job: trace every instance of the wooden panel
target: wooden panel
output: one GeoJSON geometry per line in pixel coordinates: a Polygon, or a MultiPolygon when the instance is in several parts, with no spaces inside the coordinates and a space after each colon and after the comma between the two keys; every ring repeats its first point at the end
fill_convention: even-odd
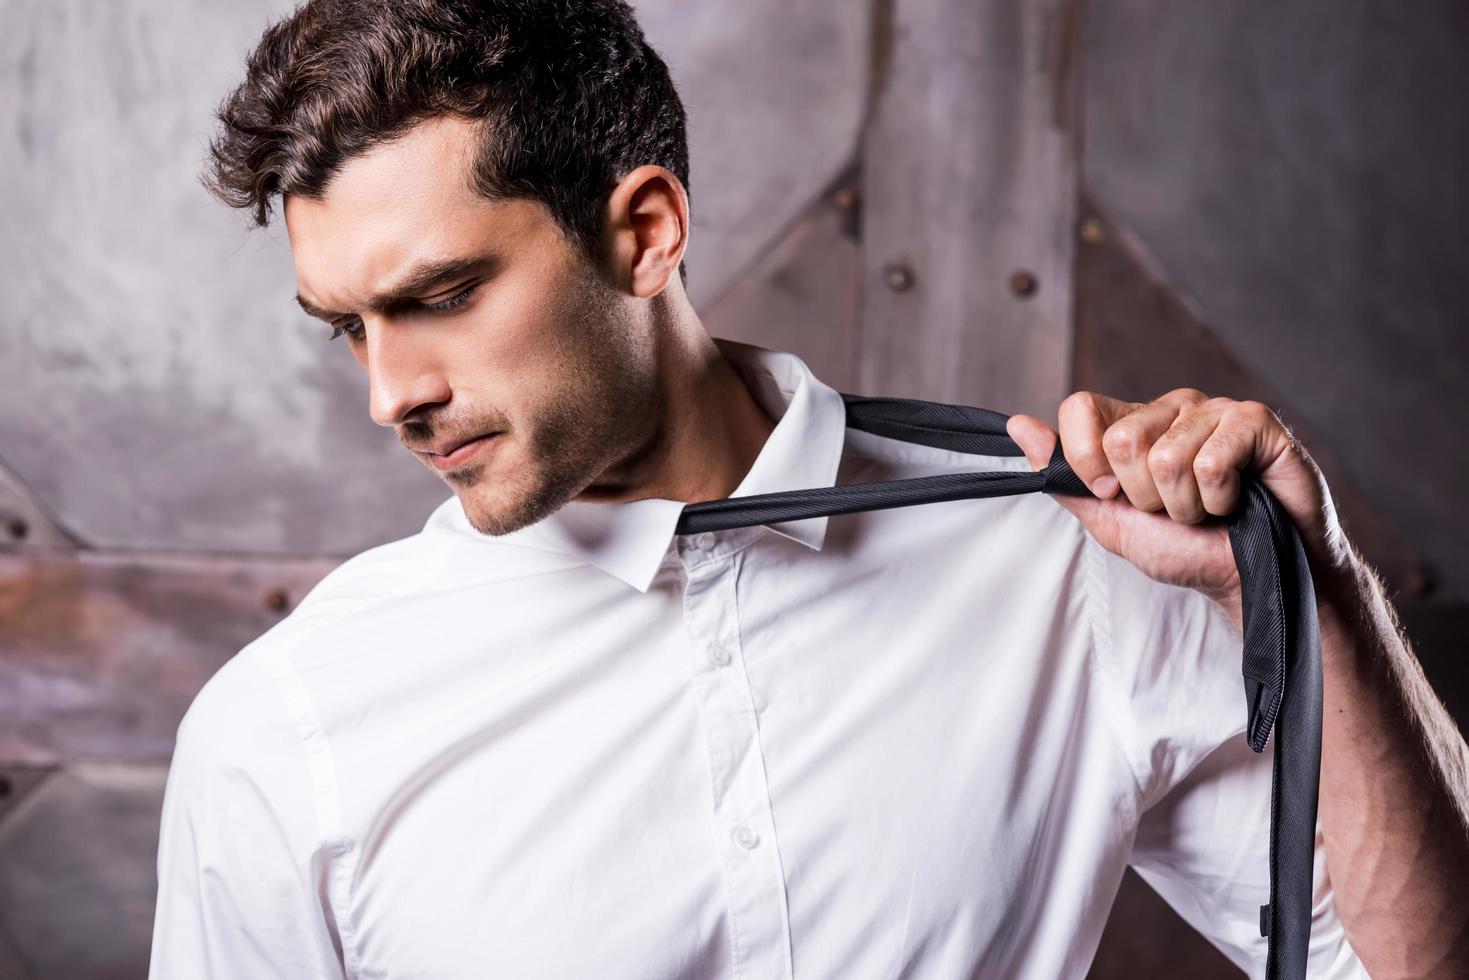
{"type": "Polygon", "coordinates": [[[239,558],[160,553],[38,552],[0,555],[0,763],[46,764],[76,758],[144,761],[169,759],[177,725],[194,694],[224,661],[279,620],[338,561],[239,558]]]}
{"type": "Polygon", "coordinates": [[[990,0],[894,0],[874,27],[889,39],[878,67],[874,113],[864,142],[863,311],[859,375],[861,392],[971,403],[1004,412],[1052,413],[1064,397],[1071,354],[1070,315],[1076,168],[1076,57],[1081,4],[1067,0],[1039,0],[1022,4],[990,0]]]}

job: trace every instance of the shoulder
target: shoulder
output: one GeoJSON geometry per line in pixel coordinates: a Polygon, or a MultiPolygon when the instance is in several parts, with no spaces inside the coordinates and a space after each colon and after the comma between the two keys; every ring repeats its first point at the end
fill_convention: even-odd
{"type": "Polygon", "coordinates": [[[185,750],[208,748],[216,757],[247,756],[269,747],[284,753],[321,740],[338,694],[345,688],[361,694],[363,669],[376,653],[394,656],[418,642],[417,630],[429,603],[462,594],[463,589],[512,581],[549,563],[568,564],[564,557],[482,535],[448,515],[452,497],[436,510],[426,526],[415,534],[366,549],[341,562],[317,581],[284,617],[235,653],[196,694],[179,728],[179,741],[185,750]]]}
{"type": "Polygon", "coordinates": [[[351,619],[354,614],[415,588],[425,569],[432,566],[436,542],[421,533],[365,550],[339,564],[319,580],[284,618],[233,654],[196,693],[178,727],[173,766],[183,780],[194,766],[217,777],[225,771],[281,770],[292,759],[301,759],[314,728],[310,706],[293,663],[301,650],[318,648],[335,624],[351,619]]]}
{"type": "Polygon", "coordinates": [[[394,604],[454,590],[507,583],[554,568],[577,566],[581,561],[537,545],[536,526],[498,537],[481,533],[470,525],[456,496],[450,496],[433,511],[422,530],[409,536],[372,547],[347,559],[318,581],[289,615],[257,641],[269,646],[296,646],[333,625],[370,610],[391,613],[394,604]]]}
{"type": "Polygon", "coordinates": [[[368,609],[420,588],[426,575],[436,567],[436,555],[443,543],[439,536],[421,533],[367,549],[335,566],[304,595],[290,613],[230,657],[196,693],[180,723],[175,747],[175,766],[194,764],[241,769],[276,764],[286,756],[299,756],[315,729],[310,701],[302,687],[297,667],[301,652],[320,648],[332,635],[333,627],[368,609]]]}
{"type": "Polygon", "coordinates": [[[283,692],[254,654],[253,647],[249,646],[230,658],[194,696],[178,727],[170,775],[170,781],[216,784],[221,780],[245,776],[252,782],[267,774],[300,765],[304,757],[301,730],[288,709],[283,692]]]}
{"type": "Polygon", "coordinates": [[[367,604],[425,588],[441,566],[452,539],[443,532],[426,529],[410,536],[371,547],[343,561],[324,576],[302,598],[290,615],[271,630],[293,634],[310,625],[317,625],[348,615],[367,604]]]}

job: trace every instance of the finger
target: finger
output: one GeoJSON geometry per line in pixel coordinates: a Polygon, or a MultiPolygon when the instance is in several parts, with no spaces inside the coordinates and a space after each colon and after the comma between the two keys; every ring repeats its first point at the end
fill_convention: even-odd
{"type": "Polygon", "coordinates": [[[1163,435],[1156,441],[1148,452],[1147,463],[1154,484],[1168,514],[1173,520],[1186,524],[1197,524],[1207,516],[1194,466],[1198,453],[1215,431],[1223,414],[1234,401],[1226,398],[1216,398],[1186,406],[1163,435]]]}
{"type": "Polygon", "coordinates": [[[1256,402],[1234,402],[1226,407],[1213,434],[1201,447],[1193,463],[1203,505],[1208,513],[1226,517],[1237,508],[1240,492],[1240,474],[1242,470],[1260,471],[1268,467],[1280,454],[1283,429],[1268,408],[1256,402]]]}
{"type": "Polygon", "coordinates": [[[1112,424],[1103,434],[1102,445],[1122,490],[1133,505],[1142,510],[1153,512],[1165,509],[1162,496],[1154,481],[1148,460],[1152,447],[1168,430],[1185,409],[1208,398],[1195,388],[1175,389],[1140,407],[1112,424]]]}
{"type": "Polygon", "coordinates": [[[1035,417],[1023,414],[1014,414],[1007,419],[1006,429],[1011,438],[1023,451],[1033,471],[1037,471],[1048,466],[1058,433],[1043,421],[1035,417]]]}
{"type": "MultiPolygon", "coordinates": [[[[1049,465],[1059,434],[1041,419],[1023,414],[1014,414],[1007,419],[1006,428],[1009,435],[1023,451],[1033,471],[1041,470],[1049,465]]],[[[1098,510],[1104,502],[1087,497],[1064,494],[1051,495],[1055,501],[1078,518],[1089,528],[1097,527],[1098,510]]]]}
{"type": "Polygon", "coordinates": [[[1119,485],[1102,444],[1103,434],[1109,426],[1135,409],[1141,407],[1139,403],[1128,402],[1090,391],[1078,391],[1064,399],[1058,410],[1058,426],[1064,456],[1072,469],[1097,497],[1105,499],[1115,494],[1119,485]]]}

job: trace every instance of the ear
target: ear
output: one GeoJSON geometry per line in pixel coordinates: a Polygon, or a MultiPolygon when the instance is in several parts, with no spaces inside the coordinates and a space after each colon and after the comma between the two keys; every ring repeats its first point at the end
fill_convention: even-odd
{"type": "Polygon", "coordinates": [[[604,217],[604,248],[611,261],[611,271],[619,287],[638,297],[649,298],[661,292],[678,269],[687,245],[689,212],[688,198],[680,180],[666,168],[651,164],[638,167],[622,178],[609,196],[604,217]]]}

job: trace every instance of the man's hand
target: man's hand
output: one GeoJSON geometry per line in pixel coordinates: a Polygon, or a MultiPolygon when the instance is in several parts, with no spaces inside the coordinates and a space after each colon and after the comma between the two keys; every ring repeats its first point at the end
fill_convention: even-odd
{"type": "MultiPolygon", "coordinates": [[[[1374,571],[1347,541],[1320,470],[1274,412],[1257,402],[1208,397],[1194,389],[1181,388],[1143,405],[1088,392],[1075,392],[1059,406],[1060,437],[1067,462],[1100,499],[1053,494],[1101,544],[1158,581],[1198,589],[1225,608],[1238,627],[1242,619],[1239,579],[1224,518],[1240,502],[1240,473],[1255,473],[1293,520],[1307,553],[1319,604],[1323,670],[1323,725],[1319,809],[1334,900],[1352,948],[1373,977],[1458,978],[1469,976],[1469,908],[1461,899],[1469,870],[1469,748],[1424,677],[1374,571]]],[[[1038,418],[1015,414],[1006,427],[1035,470],[1047,466],[1058,434],[1038,418]]]]}
{"type": "MultiPolygon", "coordinates": [[[[1157,581],[1197,589],[1238,616],[1241,586],[1224,519],[1236,509],[1240,499],[1241,471],[1256,474],[1289,514],[1300,533],[1316,582],[1322,583],[1347,576],[1352,557],[1322,474],[1304,448],[1271,409],[1258,402],[1212,398],[1193,388],[1178,388],[1148,403],[1127,402],[1085,390],[1071,394],[1058,407],[1059,436],[1067,462],[1100,499],[1054,494],[1056,500],[1077,516],[1097,541],[1157,581]]],[[[1036,471],[1048,465],[1058,433],[1040,419],[1020,413],[1009,418],[1006,429],[1036,471]]]]}

